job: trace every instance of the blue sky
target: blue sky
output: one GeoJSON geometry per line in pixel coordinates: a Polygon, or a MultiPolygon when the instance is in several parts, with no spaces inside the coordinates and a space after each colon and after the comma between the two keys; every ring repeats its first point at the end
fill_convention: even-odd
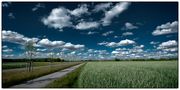
{"type": "Polygon", "coordinates": [[[100,60],[119,58],[123,59],[140,58],[166,58],[177,57],[178,49],[178,2],[2,2],[2,53],[3,58],[24,58],[27,56],[24,49],[26,42],[33,42],[36,49],[34,58],[44,58],[52,56],[67,59],[96,59],[100,60]]]}

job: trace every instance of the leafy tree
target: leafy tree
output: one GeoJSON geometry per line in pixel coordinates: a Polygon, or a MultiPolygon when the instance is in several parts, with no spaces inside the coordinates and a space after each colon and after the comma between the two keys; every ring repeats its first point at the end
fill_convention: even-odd
{"type": "Polygon", "coordinates": [[[32,63],[33,65],[33,59],[32,58],[34,54],[35,56],[35,50],[36,50],[34,46],[34,43],[32,42],[28,42],[25,44],[25,48],[28,59],[27,64],[27,68],[29,72],[32,71],[33,67],[32,63]]]}

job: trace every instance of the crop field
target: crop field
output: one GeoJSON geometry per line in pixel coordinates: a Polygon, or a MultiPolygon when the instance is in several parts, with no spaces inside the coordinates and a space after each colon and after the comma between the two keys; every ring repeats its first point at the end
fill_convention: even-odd
{"type": "MultiPolygon", "coordinates": [[[[5,62],[7,63],[2,63],[2,69],[7,69],[20,68],[26,67],[26,64],[28,63],[24,62],[5,62]]],[[[33,66],[37,67],[35,66],[43,66],[48,65],[51,63],[49,62],[35,62],[34,61],[33,66]]],[[[53,62],[53,64],[59,64],[59,62],[53,62]]]]}
{"type": "Polygon", "coordinates": [[[52,73],[66,68],[69,67],[76,65],[82,62],[62,62],[60,63],[59,61],[59,64],[46,67],[46,68],[43,67],[34,69],[32,72],[28,72],[25,70],[16,70],[4,72],[2,72],[2,86],[5,87],[10,87],[10,86],[18,84],[28,80],[32,80],[31,79],[46,75],[52,73]]]}
{"type": "Polygon", "coordinates": [[[176,61],[123,61],[121,62],[88,62],[84,67],[77,81],[77,86],[75,87],[86,88],[177,88],[178,86],[178,62],[176,61]]]}

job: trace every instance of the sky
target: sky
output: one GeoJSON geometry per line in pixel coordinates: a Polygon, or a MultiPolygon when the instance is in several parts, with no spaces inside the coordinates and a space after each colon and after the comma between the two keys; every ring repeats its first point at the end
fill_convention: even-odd
{"type": "Polygon", "coordinates": [[[28,56],[25,48],[28,42],[32,42],[35,49],[34,53],[33,58],[48,58],[52,56],[56,58],[61,58],[71,60],[87,60],[91,59],[96,60],[108,60],[116,58],[123,59],[136,59],[141,58],[145,59],[154,58],[156,59],[161,58],[174,58],[178,57],[178,2],[2,2],[2,58],[27,58],[28,56]]]}

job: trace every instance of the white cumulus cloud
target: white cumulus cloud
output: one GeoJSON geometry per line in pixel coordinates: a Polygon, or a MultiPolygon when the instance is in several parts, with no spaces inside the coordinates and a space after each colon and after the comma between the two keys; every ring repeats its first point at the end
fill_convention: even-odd
{"type": "Polygon", "coordinates": [[[2,33],[2,40],[5,41],[13,43],[22,44],[23,45],[28,42],[32,42],[35,43],[40,39],[36,38],[30,38],[26,37],[23,35],[16,32],[15,32],[8,30],[3,30],[2,33]]]}
{"type": "Polygon", "coordinates": [[[123,40],[122,39],[119,43],[119,45],[123,45],[122,46],[124,45],[135,44],[135,41],[127,39],[123,40]]]}
{"type": "Polygon", "coordinates": [[[156,31],[155,29],[152,33],[152,35],[156,36],[159,35],[163,35],[167,34],[176,33],[178,32],[178,21],[175,21],[171,23],[169,22],[165,24],[163,24],[159,26],[156,27],[156,31]]]}
{"type": "Polygon", "coordinates": [[[75,50],[80,49],[85,47],[85,45],[81,45],[79,44],[75,45],[70,43],[65,43],[67,44],[63,45],[63,49],[64,48],[71,50],[75,50]]]}
{"type": "Polygon", "coordinates": [[[75,28],[80,30],[93,29],[98,27],[99,25],[99,23],[97,22],[83,22],[85,21],[78,23],[75,27],[75,28]]]}
{"type": "Polygon", "coordinates": [[[178,43],[174,40],[170,40],[166,42],[163,42],[156,48],[164,51],[177,51],[178,50],[177,45],[178,47],[178,43]]]}
{"type": "Polygon", "coordinates": [[[136,42],[132,40],[126,39],[124,40],[120,40],[122,41],[115,43],[117,42],[103,42],[97,44],[99,45],[104,45],[108,47],[114,47],[125,46],[135,44],[136,42]]]}
{"type": "Polygon", "coordinates": [[[123,25],[125,26],[121,29],[123,30],[127,30],[138,29],[138,26],[136,26],[129,22],[127,22],[123,25]]]}
{"type": "Polygon", "coordinates": [[[130,4],[131,3],[125,2],[121,2],[123,3],[117,3],[113,8],[108,11],[105,12],[105,16],[106,17],[102,18],[102,24],[103,26],[107,26],[107,25],[111,24],[111,20],[115,17],[122,13],[123,11],[127,9],[130,4]]]}
{"type": "Polygon", "coordinates": [[[55,8],[53,9],[48,17],[44,17],[42,20],[42,21],[44,24],[45,25],[50,26],[48,27],[53,27],[53,28],[61,30],[65,27],[71,27],[72,25],[71,18],[69,14],[69,10],[62,7],[58,7],[60,8],[55,8]]]}
{"type": "Polygon", "coordinates": [[[112,3],[100,3],[102,4],[97,4],[93,10],[91,11],[97,12],[101,11],[105,11],[107,9],[111,7],[112,3]]]}
{"type": "Polygon", "coordinates": [[[77,17],[79,17],[83,14],[84,14],[88,13],[88,9],[86,4],[82,4],[80,7],[75,9],[71,11],[69,11],[71,15],[73,15],[77,17]]]}
{"type": "Polygon", "coordinates": [[[45,47],[51,48],[55,48],[60,47],[66,43],[62,41],[51,41],[46,38],[47,39],[43,39],[38,42],[38,45],[45,47]]]}
{"type": "Polygon", "coordinates": [[[125,32],[121,35],[123,36],[127,36],[132,35],[134,34],[131,32],[125,32]]]}
{"type": "Polygon", "coordinates": [[[102,36],[107,36],[115,32],[113,31],[109,31],[104,33],[103,32],[102,36]]]}
{"type": "Polygon", "coordinates": [[[12,49],[4,49],[3,52],[5,53],[9,53],[13,51],[12,49]]]}

